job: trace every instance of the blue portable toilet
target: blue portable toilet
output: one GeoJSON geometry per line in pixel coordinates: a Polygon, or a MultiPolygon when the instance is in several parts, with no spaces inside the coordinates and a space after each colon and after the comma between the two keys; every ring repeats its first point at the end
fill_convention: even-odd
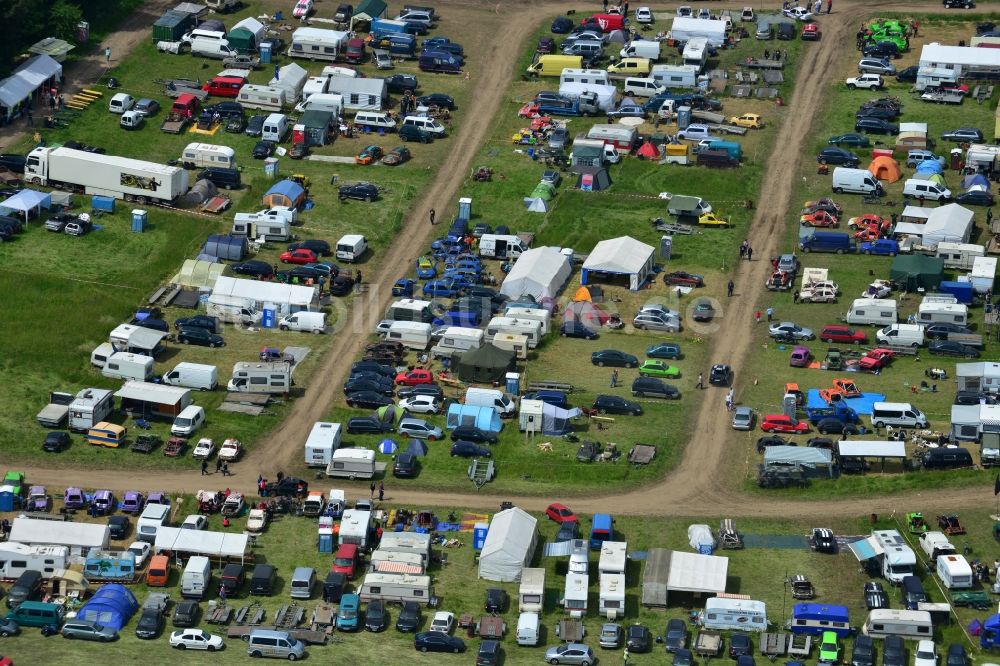
{"type": "Polygon", "coordinates": [[[333,551],[334,537],[332,528],[318,528],[318,551],[321,553],[332,553],[333,551]]]}
{"type": "Polygon", "coordinates": [[[677,121],[678,129],[686,129],[691,123],[691,106],[681,106],[677,108],[677,121]]]}
{"type": "Polygon", "coordinates": [[[473,548],[478,551],[483,549],[488,531],[488,523],[479,522],[474,524],[473,535],[473,548]]]}
{"type": "Polygon", "coordinates": [[[459,198],[459,212],[458,217],[468,220],[472,219],[471,205],[472,207],[472,199],[467,197],[459,198]]]}
{"type": "Polygon", "coordinates": [[[520,374],[516,372],[509,372],[505,374],[506,386],[506,392],[513,395],[520,395],[520,374]]]}
{"type": "Polygon", "coordinates": [[[272,304],[267,304],[271,306],[262,308],[261,327],[266,328],[272,329],[277,327],[277,312],[275,308],[272,304]]]}
{"type": "Polygon", "coordinates": [[[135,233],[143,233],[146,225],[148,215],[146,210],[134,209],[132,212],[132,231],[135,233]]]}
{"type": "Polygon", "coordinates": [[[0,511],[11,511],[15,510],[15,496],[14,487],[9,485],[0,486],[0,511]]]}
{"type": "Polygon", "coordinates": [[[259,52],[260,64],[271,64],[272,46],[271,42],[264,42],[259,45],[259,52]]]}
{"type": "Polygon", "coordinates": [[[276,178],[279,172],[278,162],[277,158],[269,157],[264,160],[264,174],[270,179],[276,178]]]}

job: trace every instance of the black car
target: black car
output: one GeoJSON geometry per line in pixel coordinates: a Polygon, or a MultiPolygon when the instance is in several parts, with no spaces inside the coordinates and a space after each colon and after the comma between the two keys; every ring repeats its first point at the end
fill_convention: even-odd
{"type": "Polygon", "coordinates": [[[393,476],[400,478],[412,478],[416,476],[418,471],[418,462],[415,454],[407,452],[397,454],[393,467],[393,476]]]}
{"type": "Polygon", "coordinates": [[[108,518],[109,533],[112,539],[117,540],[124,539],[128,534],[130,526],[130,522],[127,516],[119,515],[113,515],[108,518]]]}
{"type": "Polygon", "coordinates": [[[593,404],[593,409],[597,409],[599,413],[625,414],[637,416],[642,415],[642,408],[640,404],[617,396],[603,395],[598,395],[593,404]]]}
{"type": "Polygon", "coordinates": [[[618,350],[608,349],[591,353],[591,360],[592,364],[602,367],[606,366],[613,367],[618,367],[633,368],[638,366],[638,359],[634,356],[618,350]]]}
{"type": "Polygon", "coordinates": [[[346,396],[345,400],[348,406],[374,409],[393,404],[392,398],[373,391],[357,391],[346,396]]]}
{"type": "Polygon", "coordinates": [[[968,666],[968,660],[966,651],[963,645],[955,643],[951,643],[948,648],[945,666],[968,666]]]}
{"type": "Polygon", "coordinates": [[[370,416],[366,417],[353,417],[348,420],[347,431],[350,434],[378,434],[390,432],[394,429],[394,424],[392,420],[384,421],[375,416],[370,416]]]}
{"type": "Polygon", "coordinates": [[[138,638],[146,640],[154,639],[158,637],[163,629],[164,623],[163,613],[156,609],[148,609],[143,611],[135,627],[135,633],[138,638]]]}
{"type": "Polygon", "coordinates": [[[971,190],[957,196],[954,201],[960,204],[985,206],[990,207],[994,205],[994,197],[991,192],[984,190],[971,190]]]}
{"type": "Polygon", "coordinates": [[[351,372],[348,382],[359,380],[366,380],[374,383],[381,387],[387,387],[392,388],[394,385],[394,378],[386,376],[386,375],[376,371],[368,369],[359,369],[351,372]]]}
{"type": "Polygon", "coordinates": [[[889,41],[880,41],[878,42],[869,42],[863,45],[862,49],[862,53],[865,57],[896,58],[902,57],[899,47],[895,42],[889,41]]]}
{"type": "Polygon", "coordinates": [[[274,275],[274,270],[272,265],[262,261],[256,260],[250,260],[240,263],[231,264],[230,268],[234,273],[252,276],[262,278],[268,278],[274,275]]]}
{"type": "Polygon", "coordinates": [[[906,666],[907,662],[907,652],[903,638],[897,635],[887,635],[883,642],[883,666],[906,666]]]}
{"type": "Polygon", "coordinates": [[[353,290],[354,284],[354,278],[346,274],[339,274],[330,282],[329,289],[331,295],[338,296],[345,296],[353,290]]]}
{"type": "Polygon", "coordinates": [[[536,53],[543,54],[555,54],[557,46],[555,39],[548,37],[539,38],[536,48],[536,53]]]}
{"type": "Polygon", "coordinates": [[[573,21],[567,17],[561,16],[553,20],[550,29],[551,32],[555,34],[567,34],[573,29],[574,25],[573,21]]]}
{"type": "Polygon", "coordinates": [[[387,377],[393,381],[397,373],[395,369],[386,365],[372,361],[358,361],[351,365],[351,374],[362,372],[373,372],[387,377]]]}
{"type": "Polygon", "coordinates": [[[820,448],[830,450],[834,450],[834,442],[832,439],[824,437],[812,437],[807,440],[806,446],[814,448],[820,448]]]}
{"type": "Polygon", "coordinates": [[[507,606],[509,600],[507,592],[500,588],[490,588],[486,590],[484,609],[487,613],[496,614],[500,614],[504,612],[507,606]]]}
{"type": "Polygon", "coordinates": [[[450,452],[450,456],[467,457],[491,457],[492,453],[489,448],[481,446],[472,442],[459,440],[452,445],[450,452]]]}
{"type": "Polygon", "coordinates": [[[869,117],[856,118],[855,129],[856,131],[868,133],[893,135],[897,134],[899,130],[898,125],[879,118],[869,117]]]}
{"type": "Polygon", "coordinates": [[[243,132],[248,136],[255,137],[259,137],[262,135],[263,127],[266,119],[266,115],[258,114],[250,117],[247,121],[246,127],[243,132]]]}
{"type": "Polygon", "coordinates": [[[404,602],[396,622],[396,629],[400,632],[415,632],[421,623],[421,616],[420,607],[416,602],[408,601],[404,602]]]}
{"type": "Polygon", "coordinates": [[[587,463],[593,462],[600,451],[600,446],[598,443],[590,441],[585,441],[581,443],[576,455],[576,461],[587,463]]]}
{"type": "Polygon", "coordinates": [[[202,328],[214,332],[218,329],[220,323],[218,317],[203,315],[197,315],[189,317],[179,318],[175,321],[175,328],[202,328]]]}
{"type": "Polygon", "coordinates": [[[860,158],[850,151],[837,147],[829,147],[823,149],[817,157],[817,161],[821,164],[843,165],[852,168],[856,167],[860,162],[860,158]]]}
{"type": "Polygon", "coordinates": [[[674,653],[686,647],[687,639],[687,627],[685,621],[675,618],[667,621],[665,635],[665,648],[667,652],[674,653]]]}
{"type": "Polygon", "coordinates": [[[495,433],[489,432],[470,425],[461,425],[452,430],[451,435],[451,440],[456,441],[461,440],[478,443],[483,443],[494,444],[499,440],[495,433]]]}
{"type": "Polygon", "coordinates": [[[858,434],[859,430],[854,424],[848,424],[837,418],[832,417],[820,419],[816,425],[818,431],[822,434],[858,434]]]}
{"type": "Polygon", "coordinates": [[[815,551],[825,553],[836,553],[837,549],[837,542],[833,531],[827,528],[814,528],[811,536],[812,547],[815,551]]]}
{"type": "Polygon", "coordinates": [[[183,628],[192,627],[197,624],[200,613],[200,608],[198,602],[193,600],[182,600],[176,605],[172,618],[172,623],[174,627],[183,628]]]}
{"type": "Polygon", "coordinates": [[[379,198],[378,188],[374,184],[364,182],[341,186],[338,191],[338,195],[341,202],[352,199],[370,202],[379,198]]]}
{"type": "Polygon", "coordinates": [[[631,652],[640,653],[645,653],[650,651],[652,643],[652,639],[651,632],[644,626],[640,624],[633,624],[626,627],[625,634],[625,640],[627,649],[631,652]]]}
{"type": "Polygon", "coordinates": [[[416,98],[417,105],[430,107],[435,106],[439,108],[451,110],[455,110],[455,104],[454,100],[451,96],[441,93],[432,93],[420,96],[416,98]]]}
{"type": "Polygon", "coordinates": [[[959,8],[970,9],[976,7],[974,0],[942,0],[944,8],[959,8]]]}
{"type": "Polygon", "coordinates": [[[977,128],[969,127],[964,127],[953,130],[947,131],[942,134],[942,139],[956,142],[983,143],[983,132],[977,128]]]}
{"type": "Polygon", "coordinates": [[[752,653],[752,645],[750,637],[747,634],[739,632],[735,632],[730,636],[729,654],[730,658],[735,659],[743,655],[748,655],[752,653]]]}
{"type": "Polygon", "coordinates": [[[244,107],[239,103],[228,101],[218,103],[204,107],[202,111],[203,116],[207,114],[211,116],[217,114],[224,119],[241,118],[245,117],[244,107]]]}
{"type": "Polygon", "coordinates": [[[709,377],[709,384],[716,386],[728,386],[732,378],[732,370],[727,364],[717,364],[712,366],[709,377]]]}
{"type": "Polygon", "coordinates": [[[792,442],[774,434],[761,437],[757,440],[756,449],[758,454],[763,454],[766,448],[773,446],[793,446],[798,445],[792,442]]]}
{"type": "Polygon", "coordinates": [[[287,251],[292,252],[301,249],[307,249],[312,251],[318,256],[332,256],[333,252],[329,242],[321,239],[309,239],[291,243],[286,247],[287,251]]]}
{"type": "Polygon", "coordinates": [[[864,584],[863,593],[866,605],[869,610],[887,608],[889,607],[889,602],[887,594],[881,583],[875,581],[871,581],[864,584]]]}
{"type": "Polygon", "coordinates": [[[74,140],[69,140],[63,143],[63,147],[95,154],[106,154],[106,149],[102,147],[99,147],[87,144],[74,140]]]}
{"type": "MultiPolygon", "coordinates": [[[[415,386],[401,387],[396,395],[401,399],[418,395],[427,395],[444,399],[444,393],[442,387],[436,384],[420,384],[415,386]]],[[[470,437],[456,437],[456,432],[465,428],[481,432],[483,432],[473,426],[462,426],[451,432],[453,440],[462,439],[470,439],[470,437]]],[[[489,433],[485,433],[493,437],[490,443],[496,443],[496,436],[489,433]]],[[[473,439],[470,441],[483,441],[473,439]]]]}
{"type": "Polygon", "coordinates": [[[5,153],[0,155],[0,168],[5,168],[15,173],[24,173],[27,157],[23,155],[5,153]]]}
{"type": "Polygon", "coordinates": [[[997,398],[990,394],[977,391],[957,391],[953,404],[956,405],[962,405],[997,404],[997,398]]]}
{"type": "Polygon", "coordinates": [[[919,69],[919,65],[913,65],[900,70],[896,75],[897,82],[912,83],[916,83],[917,75],[919,69]]]}
{"type": "Polygon", "coordinates": [[[227,598],[234,598],[238,597],[245,580],[246,571],[244,565],[237,563],[230,563],[225,565],[220,577],[220,586],[225,589],[227,598]]]}
{"type": "Polygon", "coordinates": [[[462,639],[437,631],[428,631],[419,633],[415,636],[414,643],[415,649],[421,652],[441,652],[460,653],[465,651],[466,647],[462,639]]]}
{"type": "Polygon", "coordinates": [[[265,489],[268,497],[279,496],[293,497],[297,496],[302,497],[306,496],[308,492],[308,482],[300,478],[294,477],[284,477],[281,481],[271,482],[267,483],[265,489]]]}
{"type": "Polygon", "coordinates": [[[480,645],[478,652],[477,651],[475,666],[497,666],[500,662],[502,649],[499,641],[495,640],[483,640],[480,645]]]}
{"type": "Polygon", "coordinates": [[[860,108],[856,113],[856,118],[867,117],[879,118],[885,120],[895,120],[899,115],[899,109],[889,106],[867,105],[860,108]]]}
{"type": "Polygon", "coordinates": [[[380,632],[386,630],[390,619],[386,610],[384,602],[380,600],[374,600],[368,603],[365,613],[365,630],[373,632],[380,632]]]}
{"type": "Polygon", "coordinates": [[[388,89],[390,93],[397,93],[412,92],[416,90],[419,86],[417,77],[412,74],[407,74],[402,73],[395,74],[385,79],[388,89]]]}
{"type": "Polygon", "coordinates": [[[580,338],[590,340],[599,338],[599,334],[595,331],[591,329],[581,322],[577,321],[565,321],[560,328],[560,335],[563,337],[580,338]]]}
{"type": "Polygon", "coordinates": [[[851,666],[875,666],[876,658],[873,640],[870,636],[863,634],[858,634],[855,639],[851,660],[851,666]]]}
{"type": "Polygon", "coordinates": [[[255,159],[264,159],[273,155],[276,147],[276,143],[272,141],[263,140],[257,142],[252,151],[252,157],[255,159]]]}
{"type": "Polygon", "coordinates": [[[178,342],[185,344],[192,344],[214,348],[224,346],[225,342],[222,336],[215,334],[204,328],[192,327],[183,327],[178,330],[177,337],[178,342]]]}
{"type": "Polygon", "coordinates": [[[71,440],[70,433],[63,431],[52,431],[47,434],[43,444],[43,450],[47,452],[61,452],[70,446],[71,440]]]}
{"type": "Polygon", "coordinates": [[[391,397],[394,393],[392,385],[386,385],[369,379],[361,378],[350,378],[343,388],[343,394],[348,395],[364,391],[371,392],[391,397]]]}
{"type": "Polygon", "coordinates": [[[693,666],[694,662],[692,651],[688,649],[683,649],[674,653],[672,662],[672,666],[693,666]]]}
{"type": "Polygon", "coordinates": [[[342,23],[348,23],[353,16],[354,10],[352,4],[342,3],[338,5],[333,18],[335,22],[342,23]]]}
{"type": "Polygon", "coordinates": [[[325,281],[329,277],[330,273],[325,269],[313,266],[299,265],[284,271],[280,271],[274,275],[278,281],[284,283],[294,283],[297,281],[303,281],[312,280],[321,283],[325,281]]]}
{"type": "Polygon", "coordinates": [[[779,22],[777,28],[777,39],[786,41],[795,39],[796,34],[796,29],[793,24],[786,22],[779,22]]]}
{"type": "Polygon", "coordinates": [[[968,327],[952,323],[943,322],[929,324],[924,327],[924,334],[928,339],[935,340],[945,340],[949,334],[969,334],[973,331],[968,327]]]}
{"type": "Polygon", "coordinates": [[[575,521],[567,521],[560,523],[554,541],[557,543],[568,541],[580,538],[579,522],[575,521]]]}
{"type": "Polygon", "coordinates": [[[974,347],[957,342],[944,340],[936,340],[928,345],[928,350],[931,354],[953,356],[969,358],[978,358],[980,355],[980,351],[974,347]]]}

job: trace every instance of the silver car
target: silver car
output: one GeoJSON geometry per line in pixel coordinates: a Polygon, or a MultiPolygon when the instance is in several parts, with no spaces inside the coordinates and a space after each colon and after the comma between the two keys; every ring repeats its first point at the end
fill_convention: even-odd
{"type": "Polygon", "coordinates": [[[736,430],[741,430],[748,431],[753,429],[755,415],[751,407],[742,406],[740,407],[736,407],[732,420],[732,428],[736,430]]]}
{"type": "Polygon", "coordinates": [[[580,643],[568,643],[551,647],[547,649],[544,659],[547,663],[554,664],[566,664],[584,666],[590,666],[596,662],[595,656],[592,650],[584,644],[580,643]]]}
{"type": "Polygon", "coordinates": [[[799,326],[793,322],[775,322],[769,326],[769,335],[772,337],[788,337],[797,340],[811,340],[814,336],[813,331],[808,328],[799,326]]]}
{"type": "Polygon", "coordinates": [[[655,313],[649,313],[641,312],[633,319],[633,325],[636,329],[669,332],[678,332],[680,329],[680,320],[674,317],[665,317],[655,313]]]}
{"type": "Polygon", "coordinates": [[[61,633],[64,638],[71,639],[79,639],[106,642],[112,641],[118,639],[118,632],[113,628],[98,624],[92,621],[80,620],[72,620],[65,623],[61,629],[61,633]]]}
{"type": "Polygon", "coordinates": [[[887,76],[891,76],[896,74],[896,67],[886,60],[875,58],[864,58],[859,61],[858,68],[859,73],[870,73],[879,74],[887,76]]]}
{"type": "Polygon", "coordinates": [[[441,439],[443,435],[441,428],[434,426],[423,419],[405,418],[400,421],[397,433],[420,439],[434,440],[441,439]]]}

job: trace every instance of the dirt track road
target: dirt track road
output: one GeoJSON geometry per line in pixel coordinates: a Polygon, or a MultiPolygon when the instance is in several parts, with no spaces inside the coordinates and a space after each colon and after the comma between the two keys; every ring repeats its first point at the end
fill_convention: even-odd
{"type": "MultiPolygon", "coordinates": [[[[356,318],[337,337],[314,376],[321,378],[296,402],[287,419],[246,460],[233,467],[238,474],[224,484],[250,489],[259,473],[272,476],[275,469],[294,469],[311,424],[324,416],[353,359],[358,356],[366,338],[346,332],[371,330],[387,303],[397,266],[409,265],[428,243],[433,229],[427,222],[429,208],[450,205],[492,123],[525,38],[535,29],[528,21],[504,20],[502,26],[479,50],[480,66],[472,82],[480,91],[462,115],[464,121],[455,136],[448,163],[410,214],[400,235],[407,242],[397,242],[383,259],[380,272],[370,278],[374,290],[355,303],[349,316],[356,318]]],[[[775,497],[749,497],[726,484],[731,475],[713,473],[731,462],[726,448],[735,445],[723,408],[723,389],[707,389],[704,394],[681,464],[661,481],[628,493],[575,498],[572,506],[579,512],[610,510],[623,514],[646,514],[800,517],[886,513],[904,505],[910,510],[946,500],[951,508],[980,504],[988,495],[988,483],[968,488],[903,495],[809,502],[775,497]]],[[[750,338],[745,335],[769,268],[766,257],[775,256],[783,236],[799,162],[786,159],[788,155],[799,155],[812,123],[814,107],[834,78],[842,46],[852,44],[853,32],[868,5],[858,0],[836,0],[834,14],[821,17],[822,41],[805,49],[788,110],[775,144],[781,147],[769,161],[761,191],[768,193],[769,207],[757,210],[748,238],[759,260],[739,264],[734,279],[745,294],[730,307],[714,337],[712,359],[733,364],[740,383],[739,370],[750,352],[750,338]]],[[[127,479],[116,473],[88,471],[85,485],[122,490],[135,487],[164,488],[176,492],[193,492],[206,485],[220,486],[217,480],[203,480],[195,471],[184,473],[130,472],[127,479]]],[[[512,497],[500,495],[401,491],[389,478],[386,500],[403,504],[493,508],[512,497]]],[[[65,472],[28,467],[25,471],[33,482],[65,486],[65,472]]],[[[455,7],[490,6],[500,15],[519,13],[518,2],[501,5],[462,3],[455,7]]],[[[518,505],[530,509],[544,509],[549,497],[516,498],[518,505]]],[[[927,6],[888,2],[879,9],[903,11],[927,6]]],[[[548,16],[573,6],[569,3],[546,3],[545,11],[548,16]]],[[[358,483],[353,490],[362,494],[367,485],[358,483]]]]}

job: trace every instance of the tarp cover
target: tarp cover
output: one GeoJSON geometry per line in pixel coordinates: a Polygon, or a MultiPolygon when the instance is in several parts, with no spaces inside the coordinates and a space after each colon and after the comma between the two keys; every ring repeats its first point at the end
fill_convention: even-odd
{"type": "Polygon", "coordinates": [[[569,258],[554,247],[541,247],[528,250],[519,257],[501,285],[500,292],[511,298],[519,298],[523,295],[530,295],[537,299],[545,297],[555,297],[566,283],[571,273],[569,258]]]}
{"type": "Polygon", "coordinates": [[[278,305],[282,311],[297,311],[301,309],[308,309],[316,295],[316,288],[302,285],[291,285],[279,283],[220,276],[216,280],[212,293],[229,296],[247,298],[262,303],[273,303],[278,305]]]}
{"type": "Polygon", "coordinates": [[[898,255],[891,264],[890,277],[893,281],[904,283],[906,291],[915,292],[918,288],[933,289],[940,283],[944,265],[944,259],[917,254],[911,255],[898,255]]]}
{"type": "Polygon", "coordinates": [[[705,37],[710,45],[717,47],[723,45],[725,41],[725,33],[726,25],[725,21],[682,17],[674,17],[669,36],[674,39],[683,42],[698,37],[705,37]]]}
{"type": "Polygon", "coordinates": [[[159,553],[166,551],[170,552],[219,558],[238,558],[242,560],[247,550],[248,538],[247,533],[227,533],[204,530],[196,530],[166,527],[161,527],[157,529],[154,547],[154,552],[159,553]]]}
{"type": "Polygon", "coordinates": [[[263,198],[263,204],[268,207],[281,206],[286,206],[291,208],[295,208],[302,204],[305,198],[305,190],[299,183],[289,180],[283,180],[272,186],[265,194],[263,198]]]}
{"type": "Polygon", "coordinates": [[[881,544],[875,536],[870,537],[848,544],[848,547],[859,561],[865,561],[881,555],[885,552],[881,544]]]}
{"type": "Polygon", "coordinates": [[[711,528],[707,525],[701,524],[690,525],[688,529],[689,545],[696,550],[703,546],[707,546],[710,548],[715,548],[715,540],[712,534],[711,528]]]}
{"type": "Polygon", "coordinates": [[[537,528],[537,519],[519,508],[515,507],[497,513],[493,517],[480,555],[479,566],[479,578],[502,582],[520,581],[522,568],[529,565],[535,552],[538,537],[537,528]]]}
{"type": "Polygon", "coordinates": [[[775,446],[765,448],[764,463],[768,465],[773,464],[796,464],[808,466],[829,466],[832,462],[832,456],[830,451],[824,449],[809,447],[783,446],[775,446]]]}
{"type": "Polygon", "coordinates": [[[138,609],[139,604],[132,592],[121,584],[104,584],[77,612],[76,618],[88,621],[120,631],[138,609]]]}
{"type": "Polygon", "coordinates": [[[653,267],[655,248],[628,236],[600,241],[588,256],[583,266],[581,280],[581,284],[587,285],[593,277],[591,273],[596,272],[629,276],[629,289],[636,292],[645,281],[653,267]]]}
{"type": "Polygon", "coordinates": [[[177,387],[154,383],[129,380],[113,395],[120,398],[162,405],[176,405],[188,399],[191,393],[191,388],[177,387]]]}

